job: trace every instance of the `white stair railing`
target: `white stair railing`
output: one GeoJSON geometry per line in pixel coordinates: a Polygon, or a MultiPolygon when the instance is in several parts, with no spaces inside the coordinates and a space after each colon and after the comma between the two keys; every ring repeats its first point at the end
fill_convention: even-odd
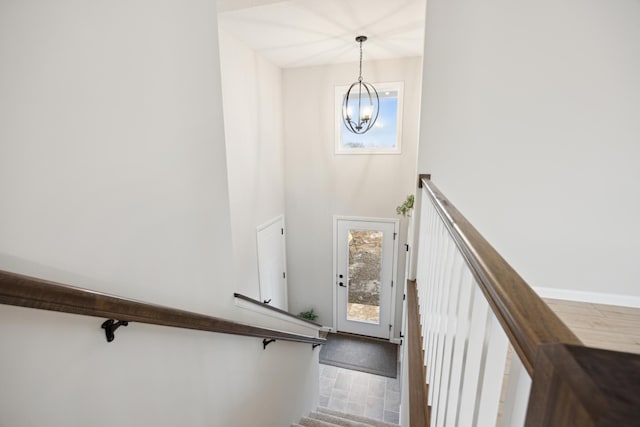
{"type": "Polygon", "coordinates": [[[436,188],[430,180],[424,178],[420,197],[418,249],[415,262],[417,291],[422,333],[426,382],[428,386],[428,403],[431,408],[430,425],[438,427],[451,426],[519,427],[524,425],[531,386],[531,376],[536,347],[541,344],[562,342],[568,344],[581,345],[580,341],[566,327],[436,188]],[[507,374],[505,370],[510,341],[515,351],[507,374]],[[544,325],[532,324],[530,316],[541,316],[544,325]],[[504,401],[499,400],[505,386],[504,401]]]}
{"type": "MultiPolygon", "coordinates": [[[[508,346],[508,340],[497,319],[492,313],[464,259],[440,218],[429,198],[423,196],[421,210],[421,249],[417,279],[420,310],[424,317],[423,328],[425,359],[429,387],[428,402],[431,407],[431,426],[495,426],[498,414],[498,408],[508,346]]],[[[529,389],[524,387],[517,390],[522,393],[519,399],[528,399],[529,389]]]]}

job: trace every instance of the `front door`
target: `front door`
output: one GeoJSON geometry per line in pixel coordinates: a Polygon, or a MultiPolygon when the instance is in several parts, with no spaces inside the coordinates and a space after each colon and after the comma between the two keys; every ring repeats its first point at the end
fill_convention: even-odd
{"type": "Polygon", "coordinates": [[[357,334],[388,339],[390,335],[392,294],[394,275],[394,262],[397,249],[396,240],[398,222],[394,220],[357,220],[336,218],[336,272],[337,330],[357,334]]]}

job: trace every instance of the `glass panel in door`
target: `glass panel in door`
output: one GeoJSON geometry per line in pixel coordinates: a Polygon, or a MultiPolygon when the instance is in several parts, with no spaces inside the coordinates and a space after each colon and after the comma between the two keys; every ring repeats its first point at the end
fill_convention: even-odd
{"type": "Polygon", "coordinates": [[[374,230],[358,230],[354,229],[349,231],[349,271],[348,300],[347,319],[380,324],[380,297],[382,244],[383,232],[374,230]]]}

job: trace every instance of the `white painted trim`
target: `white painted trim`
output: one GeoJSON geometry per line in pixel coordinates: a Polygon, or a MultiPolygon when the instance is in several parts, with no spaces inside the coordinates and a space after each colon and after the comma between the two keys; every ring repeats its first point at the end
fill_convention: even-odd
{"type": "Polygon", "coordinates": [[[400,345],[402,344],[402,338],[390,338],[390,343],[400,345]]]}
{"type": "Polygon", "coordinates": [[[282,220],[283,238],[283,257],[284,279],[284,298],[285,310],[289,310],[288,301],[288,279],[289,275],[287,265],[287,252],[286,248],[287,232],[285,218],[284,214],[281,215],[282,220]]]}
{"type": "Polygon", "coordinates": [[[324,328],[320,326],[315,326],[297,318],[288,316],[260,306],[245,300],[235,297],[235,304],[237,307],[251,311],[287,322],[298,326],[302,326],[307,328],[316,332],[316,333],[324,328]]]}
{"type": "Polygon", "coordinates": [[[541,297],[545,298],[574,301],[591,303],[629,307],[640,308],[640,297],[627,295],[600,293],[596,292],[562,289],[539,287],[534,287],[535,292],[541,297]]]}
{"type": "Polygon", "coordinates": [[[341,215],[334,215],[334,226],[338,220],[358,221],[363,222],[385,222],[399,224],[400,219],[394,218],[370,217],[347,216],[341,215]]]}
{"type": "Polygon", "coordinates": [[[396,324],[395,320],[397,291],[399,285],[398,280],[399,245],[400,237],[400,219],[393,219],[395,236],[394,241],[394,252],[392,270],[392,280],[394,285],[391,289],[391,299],[390,316],[389,321],[391,325],[389,339],[392,340],[396,335],[396,324]]]}
{"type": "Polygon", "coordinates": [[[333,243],[332,258],[333,262],[332,277],[333,301],[332,305],[333,317],[332,315],[333,320],[332,331],[337,331],[337,280],[338,276],[337,269],[337,240],[338,220],[342,217],[335,215],[333,217],[333,243]]]}
{"type": "Polygon", "coordinates": [[[273,224],[281,220],[283,220],[282,221],[284,225],[284,215],[282,214],[262,224],[257,227],[257,231],[261,231],[267,228],[273,224]]]}

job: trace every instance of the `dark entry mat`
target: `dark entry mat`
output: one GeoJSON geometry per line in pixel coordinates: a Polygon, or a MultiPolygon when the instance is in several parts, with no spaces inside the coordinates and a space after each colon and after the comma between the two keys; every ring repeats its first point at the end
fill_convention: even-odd
{"type": "Polygon", "coordinates": [[[329,334],[326,343],[322,345],[319,357],[320,363],[374,374],[393,378],[397,378],[397,357],[398,345],[389,342],[357,336],[338,334],[329,334]]]}

